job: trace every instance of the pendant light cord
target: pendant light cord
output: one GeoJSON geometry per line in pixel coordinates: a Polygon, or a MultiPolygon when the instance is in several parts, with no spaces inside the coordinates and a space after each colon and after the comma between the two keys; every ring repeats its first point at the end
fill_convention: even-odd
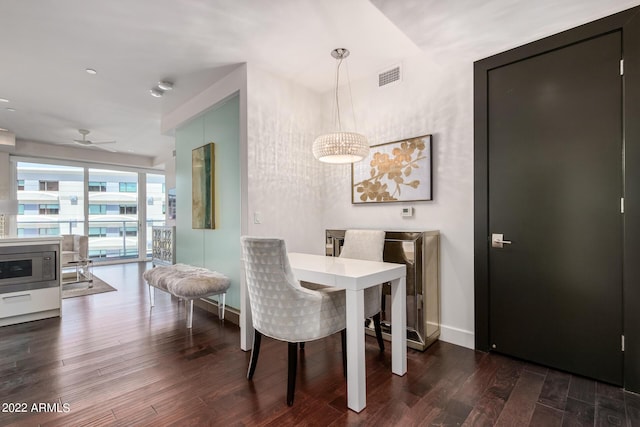
{"type": "Polygon", "coordinates": [[[336,82],[335,93],[336,107],[337,115],[338,127],[338,131],[341,132],[342,131],[341,126],[340,111],[338,90],[339,84],[339,74],[340,66],[342,62],[343,58],[339,58],[336,70],[336,82]]]}
{"type": "Polygon", "coordinates": [[[347,62],[346,64],[347,80],[349,92],[350,101],[352,109],[352,115],[353,119],[354,131],[357,132],[357,122],[355,114],[355,110],[353,102],[352,92],[350,80],[349,67],[347,62]]]}

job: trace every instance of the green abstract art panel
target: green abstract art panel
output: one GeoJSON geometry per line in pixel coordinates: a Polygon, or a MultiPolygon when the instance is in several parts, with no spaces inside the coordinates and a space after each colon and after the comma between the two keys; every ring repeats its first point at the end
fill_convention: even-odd
{"type": "Polygon", "coordinates": [[[215,229],[214,210],[214,143],[210,143],[192,150],[192,229],[215,229]]]}

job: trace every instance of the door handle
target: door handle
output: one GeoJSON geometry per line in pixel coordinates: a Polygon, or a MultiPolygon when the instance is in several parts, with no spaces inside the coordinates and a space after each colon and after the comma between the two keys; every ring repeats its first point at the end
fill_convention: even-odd
{"type": "Polygon", "coordinates": [[[491,238],[492,246],[492,247],[497,248],[503,248],[505,244],[508,245],[512,244],[512,242],[508,240],[503,240],[504,236],[505,235],[501,234],[493,233],[491,238]]]}

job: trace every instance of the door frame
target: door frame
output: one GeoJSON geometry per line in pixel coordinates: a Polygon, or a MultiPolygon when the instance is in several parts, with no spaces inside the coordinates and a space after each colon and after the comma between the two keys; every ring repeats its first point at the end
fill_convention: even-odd
{"type": "Polygon", "coordinates": [[[624,387],[630,390],[640,391],[640,263],[637,259],[640,255],[640,119],[640,65],[640,5],[607,17],[478,61],[474,62],[474,261],[475,327],[475,346],[477,350],[490,351],[489,316],[489,202],[488,125],[488,73],[492,69],[538,55],[614,31],[622,31],[622,48],[624,60],[623,95],[623,127],[622,131],[625,150],[625,164],[623,168],[624,192],[625,193],[623,227],[623,329],[625,336],[624,368],[624,387]]]}

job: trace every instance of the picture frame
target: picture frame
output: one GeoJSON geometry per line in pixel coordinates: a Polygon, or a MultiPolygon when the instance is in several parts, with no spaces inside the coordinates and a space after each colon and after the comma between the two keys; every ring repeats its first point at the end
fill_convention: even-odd
{"type": "Polygon", "coordinates": [[[390,203],[399,202],[432,201],[432,134],[422,136],[371,146],[368,156],[360,162],[352,164],[351,171],[351,184],[352,204],[390,203]]]}
{"type": "Polygon", "coordinates": [[[215,170],[215,156],[214,143],[210,143],[192,150],[192,229],[215,229],[215,184],[214,180],[215,170]]]}

